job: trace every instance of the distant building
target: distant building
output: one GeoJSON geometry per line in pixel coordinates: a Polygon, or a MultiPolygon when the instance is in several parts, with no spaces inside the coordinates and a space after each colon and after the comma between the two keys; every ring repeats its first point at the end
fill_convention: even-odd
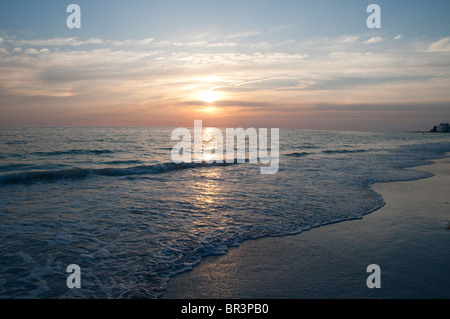
{"type": "Polygon", "coordinates": [[[450,132],[450,127],[449,123],[442,123],[438,126],[440,127],[440,132],[444,132],[446,133],[450,132]]]}
{"type": "Polygon", "coordinates": [[[447,133],[450,133],[450,124],[448,123],[441,123],[440,125],[434,126],[433,125],[433,129],[429,132],[447,133]]]}

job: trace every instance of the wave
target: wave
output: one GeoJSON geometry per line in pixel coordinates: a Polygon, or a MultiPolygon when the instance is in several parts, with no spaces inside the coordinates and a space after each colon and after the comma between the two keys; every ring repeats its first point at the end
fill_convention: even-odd
{"type": "Polygon", "coordinates": [[[303,152],[299,153],[297,152],[293,152],[295,153],[285,154],[285,156],[296,157],[301,157],[309,155],[311,153],[303,152]]]}
{"type": "MultiPolygon", "coordinates": [[[[20,163],[18,164],[12,164],[0,165],[0,171],[5,171],[15,169],[27,168],[28,167],[33,166],[33,164],[24,164],[20,163]]],[[[2,158],[0,155],[0,159],[2,158]]]]}
{"type": "Polygon", "coordinates": [[[113,161],[107,161],[103,163],[106,164],[113,165],[118,164],[139,164],[143,162],[139,160],[115,160],[113,161]]]}
{"type": "Polygon", "coordinates": [[[71,149],[73,150],[61,151],[41,152],[33,152],[32,155],[48,156],[71,155],[78,155],[93,154],[97,155],[102,154],[111,154],[116,152],[109,150],[87,150],[71,149]]]}
{"type": "MultiPolygon", "coordinates": [[[[323,150],[322,153],[325,154],[340,154],[359,153],[368,152],[372,150],[364,149],[337,149],[335,150],[323,150]]],[[[317,154],[315,153],[301,152],[294,152],[292,153],[286,154],[283,156],[298,157],[302,157],[313,154],[317,154]]]]}
{"type": "Polygon", "coordinates": [[[24,145],[28,143],[27,141],[17,140],[19,141],[10,141],[4,143],[7,145],[24,145]]]}
{"type": "Polygon", "coordinates": [[[97,175],[100,176],[107,176],[111,177],[118,176],[141,175],[159,174],[179,170],[202,167],[228,166],[229,165],[238,164],[237,159],[232,163],[209,163],[205,162],[199,163],[182,163],[178,164],[174,163],[163,163],[151,165],[147,165],[124,168],[118,168],[114,167],[97,169],[74,168],[62,170],[40,171],[23,172],[0,176],[0,186],[11,184],[28,184],[42,182],[54,182],[59,180],[68,179],[75,180],[97,175]]]}
{"type": "Polygon", "coordinates": [[[297,145],[296,148],[301,149],[316,149],[320,148],[320,146],[314,145],[297,145]]]}
{"type": "Polygon", "coordinates": [[[322,151],[322,153],[329,154],[338,154],[355,153],[359,153],[368,152],[371,150],[363,149],[354,149],[356,150],[348,149],[340,149],[336,150],[326,150],[322,151]]]}

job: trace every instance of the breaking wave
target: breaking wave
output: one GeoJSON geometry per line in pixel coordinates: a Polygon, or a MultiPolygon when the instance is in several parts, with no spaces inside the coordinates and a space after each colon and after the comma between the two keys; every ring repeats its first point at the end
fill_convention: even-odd
{"type": "Polygon", "coordinates": [[[172,171],[202,167],[225,166],[237,164],[237,159],[232,163],[209,163],[205,162],[199,163],[164,163],[149,165],[136,166],[125,168],[118,168],[114,167],[95,169],[88,169],[75,167],[70,169],[61,170],[39,171],[24,172],[0,176],[0,186],[4,185],[21,183],[25,184],[43,182],[53,182],[64,179],[68,179],[75,180],[97,175],[114,177],[115,176],[143,175],[152,174],[159,174],[172,171]]]}

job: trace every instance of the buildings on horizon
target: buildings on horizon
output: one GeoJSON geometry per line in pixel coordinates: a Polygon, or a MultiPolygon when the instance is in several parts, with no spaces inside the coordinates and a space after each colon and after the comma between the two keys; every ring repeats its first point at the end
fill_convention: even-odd
{"type": "Polygon", "coordinates": [[[446,133],[450,133],[450,127],[449,123],[441,123],[441,124],[437,126],[433,126],[433,128],[430,132],[446,133]]]}

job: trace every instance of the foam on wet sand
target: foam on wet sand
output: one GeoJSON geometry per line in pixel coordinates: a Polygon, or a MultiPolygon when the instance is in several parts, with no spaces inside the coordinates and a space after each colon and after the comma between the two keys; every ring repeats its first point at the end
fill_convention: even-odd
{"type": "Polygon", "coordinates": [[[416,181],[381,183],[373,184],[373,189],[382,195],[386,203],[384,207],[360,220],[352,220],[313,229],[294,236],[261,239],[242,243],[239,247],[230,249],[226,255],[206,258],[191,271],[179,275],[171,279],[162,298],[271,298],[275,299],[334,298],[450,298],[450,232],[448,228],[450,220],[450,158],[444,158],[431,165],[413,168],[433,173],[433,177],[416,181]],[[369,289],[365,282],[369,275],[366,271],[369,264],[378,264],[381,269],[381,289],[369,289]]]}

